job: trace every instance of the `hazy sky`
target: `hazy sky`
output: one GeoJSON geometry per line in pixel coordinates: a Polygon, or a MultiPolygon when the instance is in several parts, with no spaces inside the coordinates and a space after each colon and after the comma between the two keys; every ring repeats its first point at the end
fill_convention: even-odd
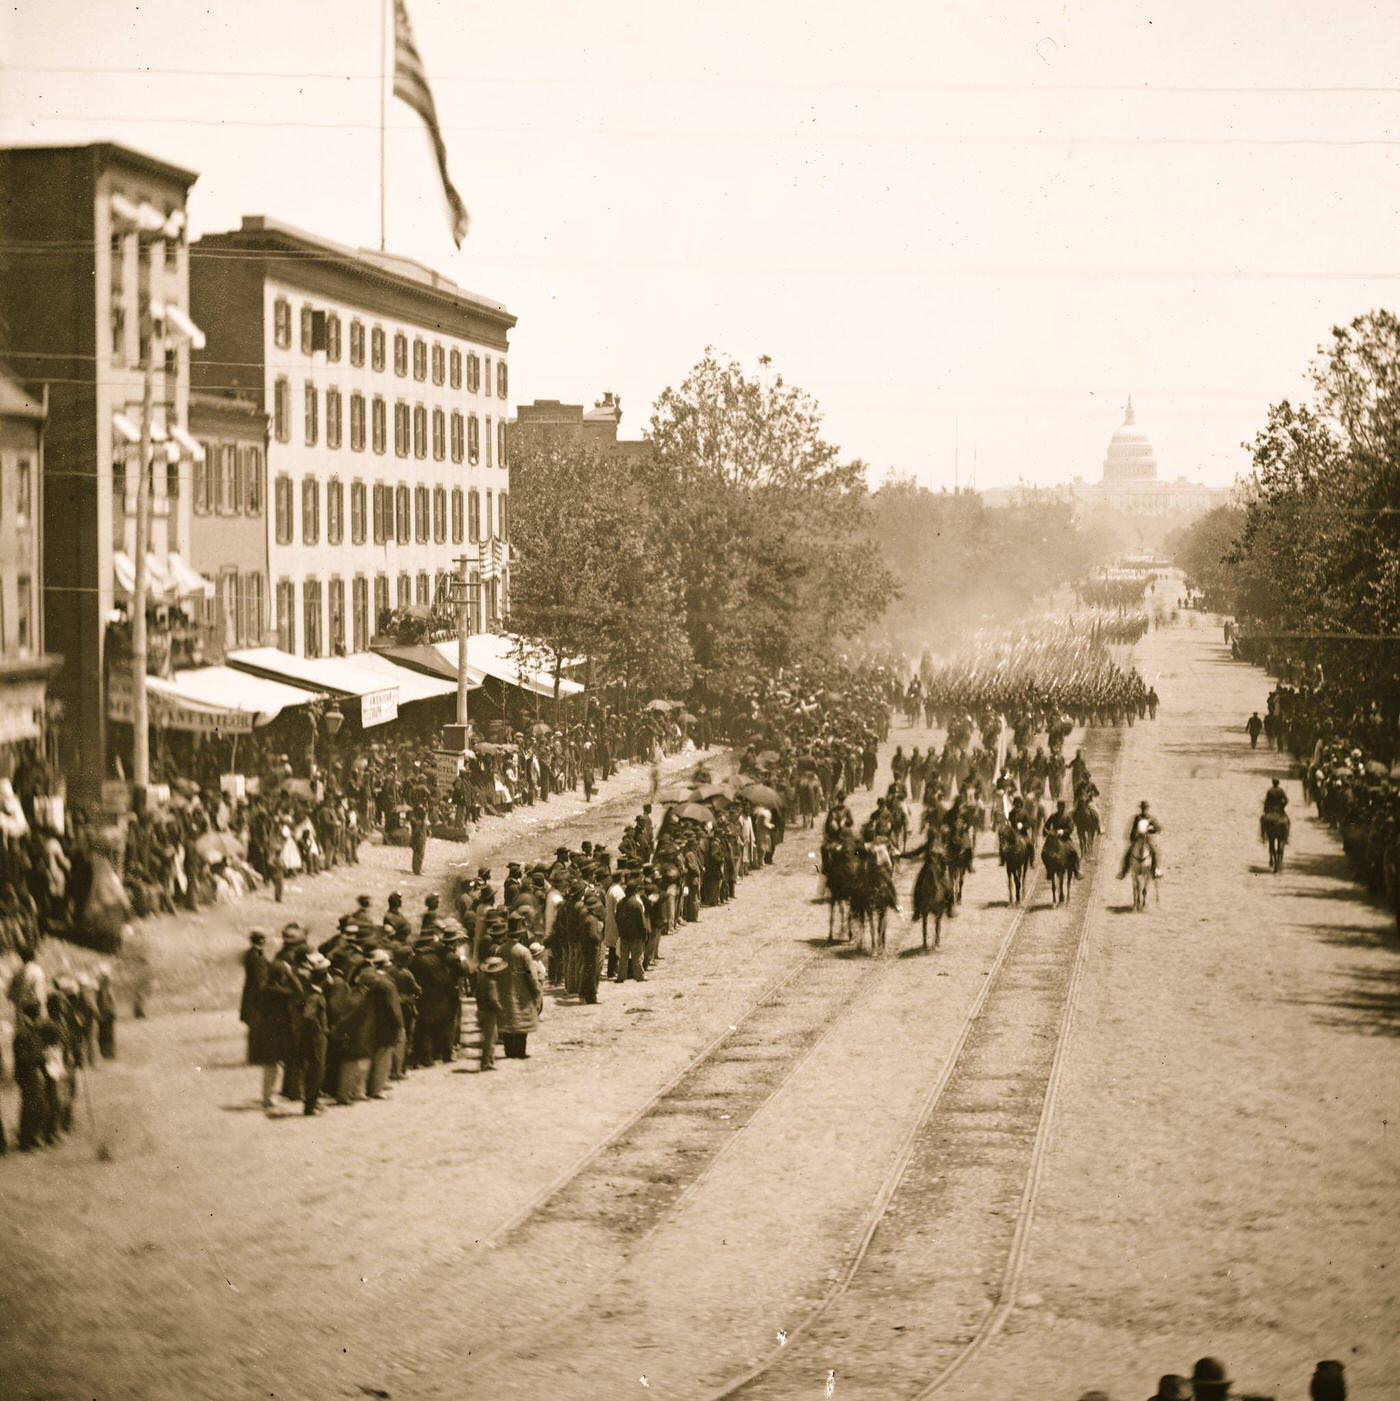
{"type": "MultiPolygon", "coordinates": [[[[880,478],[891,468],[951,486],[956,425],[964,484],[977,451],[979,485],[1094,477],[1130,390],[1165,475],[1228,482],[1270,399],[1299,392],[1304,364],[1333,323],[1400,299],[1400,4],[1264,0],[876,3],[783,0],[476,4],[407,0],[473,231],[454,252],[423,126],[401,101],[388,103],[388,244],[505,303],[520,317],[512,351],[512,395],[590,402],[607,388],[623,395],[625,432],[641,433],[652,399],[712,345],[750,362],[763,352],[822,403],[830,436],[880,478]]],[[[196,235],[260,212],[352,244],[377,244],[381,0],[20,0],[0,13],[0,143],[118,140],[201,172],[190,209],[196,235]]]]}

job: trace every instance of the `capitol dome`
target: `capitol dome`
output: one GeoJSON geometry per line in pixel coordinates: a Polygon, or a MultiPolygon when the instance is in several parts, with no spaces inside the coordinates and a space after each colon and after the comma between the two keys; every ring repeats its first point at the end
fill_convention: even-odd
{"type": "Polygon", "coordinates": [[[1133,405],[1129,396],[1123,423],[1113,435],[1108,446],[1103,469],[1103,482],[1156,481],[1157,467],[1153,450],[1145,434],[1136,426],[1133,405]]]}

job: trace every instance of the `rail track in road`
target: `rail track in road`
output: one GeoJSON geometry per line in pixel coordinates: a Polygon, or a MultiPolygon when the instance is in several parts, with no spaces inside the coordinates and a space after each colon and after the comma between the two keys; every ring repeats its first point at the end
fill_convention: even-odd
{"type": "MultiPolygon", "coordinates": [[[[830,1383],[836,1396],[918,1401],[939,1393],[1002,1327],[1013,1309],[1029,1238],[1085,956],[1085,932],[1110,852],[1102,852],[1077,899],[1027,928],[1023,904],[1004,936],[988,977],[964,1019],[959,1040],[927,1094],[872,1206],[859,1245],[834,1283],[766,1358],[708,1395],[707,1401],[757,1401],[813,1395],[830,1383]]],[[[1115,790],[1123,733],[1116,730],[1094,734],[1093,749],[1109,748],[1110,792],[1115,790]]]]}

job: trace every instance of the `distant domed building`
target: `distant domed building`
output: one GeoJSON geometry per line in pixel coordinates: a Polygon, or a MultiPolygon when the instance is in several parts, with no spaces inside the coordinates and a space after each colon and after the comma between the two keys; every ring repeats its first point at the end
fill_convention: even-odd
{"type": "Polygon", "coordinates": [[[1157,465],[1152,448],[1146,436],[1136,424],[1132,399],[1129,395],[1123,423],[1110,440],[1103,466],[1103,483],[1156,481],[1157,465]]]}
{"type": "Polygon", "coordinates": [[[1123,422],[1110,438],[1103,462],[1101,480],[1092,482],[1077,476],[1071,484],[1038,492],[1026,486],[994,489],[981,493],[985,505],[990,507],[1024,505],[1041,495],[1074,501],[1079,515],[1114,518],[1131,541],[1144,547],[1158,545],[1166,533],[1230,499],[1233,488],[1208,488],[1180,477],[1170,481],[1159,479],[1154,449],[1144,431],[1137,423],[1131,396],[1127,402],[1123,422]]]}

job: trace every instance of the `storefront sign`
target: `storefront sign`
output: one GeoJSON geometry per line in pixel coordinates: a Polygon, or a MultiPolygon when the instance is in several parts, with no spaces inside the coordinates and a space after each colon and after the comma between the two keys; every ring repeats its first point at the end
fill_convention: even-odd
{"type": "MultiPolygon", "coordinates": [[[[236,734],[251,733],[254,727],[255,713],[230,710],[208,710],[189,705],[148,684],[147,703],[150,724],[156,728],[207,734],[236,734]]],[[[133,717],[133,704],[131,683],[128,677],[113,675],[108,680],[107,714],[109,719],[130,724],[133,717]]]]}
{"type": "Polygon", "coordinates": [[[435,756],[435,776],[438,793],[450,791],[462,769],[463,763],[462,756],[458,754],[438,752],[435,756]]]}
{"type": "Polygon", "coordinates": [[[0,699],[0,744],[7,744],[40,738],[39,714],[43,704],[43,688],[39,687],[37,702],[25,695],[0,699]]]}
{"type": "Polygon", "coordinates": [[[366,729],[397,719],[398,707],[398,687],[390,687],[385,689],[366,693],[361,698],[361,726],[366,729]]]}

